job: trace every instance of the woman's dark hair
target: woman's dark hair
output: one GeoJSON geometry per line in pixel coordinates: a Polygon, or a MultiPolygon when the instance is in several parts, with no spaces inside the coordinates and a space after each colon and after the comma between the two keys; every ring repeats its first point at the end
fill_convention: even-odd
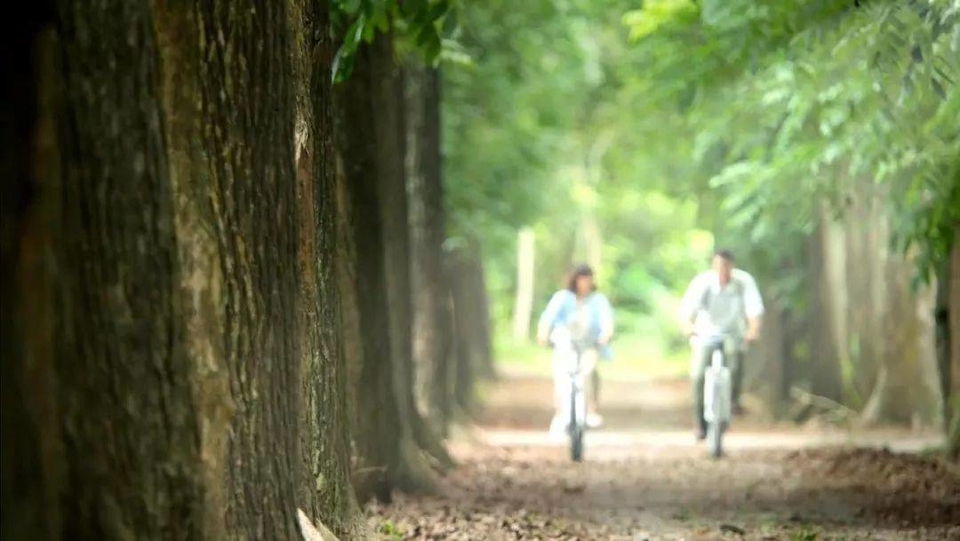
{"type": "MultiPolygon", "coordinates": [[[[567,285],[567,289],[575,293],[577,292],[576,285],[578,278],[586,276],[593,278],[594,274],[592,268],[586,264],[580,264],[572,272],[569,277],[567,285]]],[[[596,284],[594,283],[591,291],[595,291],[597,288],[596,284]]]]}

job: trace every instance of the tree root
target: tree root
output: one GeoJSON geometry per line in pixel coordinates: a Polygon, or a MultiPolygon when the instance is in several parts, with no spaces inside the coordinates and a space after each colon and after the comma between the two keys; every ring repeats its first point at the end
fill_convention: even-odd
{"type": "Polygon", "coordinates": [[[796,387],[792,387],[790,393],[793,403],[788,412],[788,418],[795,422],[800,423],[816,418],[825,420],[831,424],[840,425],[848,425],[860,415],[855,410],[826,397],[817,395],[796,387]]]}
{"type": "Polygon", "coordinates": [[[297,519],[303,541],[339,541],[338,537],[329,530],[323,523],[318,521],[315,525],[306,514],[303,510],[298,508],[297,511],[297,519]]]}

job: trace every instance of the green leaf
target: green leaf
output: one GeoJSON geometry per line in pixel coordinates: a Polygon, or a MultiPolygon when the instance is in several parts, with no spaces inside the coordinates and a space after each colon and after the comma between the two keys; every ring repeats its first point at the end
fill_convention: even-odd
{"type": "Polygon", "coordinates": [[[440,0],[433,4],[428,11],[427,20],[432,23],[438,21],[446,14],[450,7],[448,0],[440,0]]]}
{"type": "Polygon", "coordinates": [[[441,50],[441,41],[435,27],[429,25],[421,28],[417,35],[416,44],[421,47],[427,60],[432,62],[439,57],[441,50]]]}

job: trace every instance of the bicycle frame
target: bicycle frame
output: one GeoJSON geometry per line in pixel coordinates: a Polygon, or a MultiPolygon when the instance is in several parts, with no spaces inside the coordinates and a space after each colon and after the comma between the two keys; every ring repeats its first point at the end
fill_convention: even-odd
{"type": "Polygon", "coordinates": [[[567,411],[567,416],[571,421],[575,421],[579,424],[585,423],[584,381],[582,381],[582,351],[575,344],[569,343],[562,346],[557,344],[558,353],[566,360],[567,364],[564,370],[572,397],[576,398],[567,404],[574,406],[574,412],[567,411]]]}
{"type": "Polygon", "coordinates": [[[730,369],[727,365],[728,352],[733,351],[733,346],[728,336],[718,335],[707,338],[701,345],[710,352],[710,365],[705,369],[704,380],[704,408],[703,415],[708,427],[708,437],[711,453],[715,457],[722,455],[722,436],[729,424],[731,416],[732,386],[730,369]]]}
{"type": "Polygon", "coordinates": [[[569,397],[565,402],[566,408],[564,416],[567,420],[567,432],[570,437],[571,449],[571,456],[574,461],[581,461],[583,451],[583,437],[586,430],[586,404],[584,390],[582,357],[584,350],[566,334],[562,334],[553,340],[556,353],[567,362],[564,372],[567,377],[569,397]]]}

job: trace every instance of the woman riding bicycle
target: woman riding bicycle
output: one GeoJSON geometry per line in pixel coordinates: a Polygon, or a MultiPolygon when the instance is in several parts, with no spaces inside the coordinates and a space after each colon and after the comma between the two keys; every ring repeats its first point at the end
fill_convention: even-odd
{"type": "MultiPolygon", "coordinates": [[[[555,292],[539,320],[537,338],[542,345],[551,344],[559,329],[569,334],[570,338],[582,348],[581,359],[581,372],[584,377],[591,376],[593,384],[592,392],[588,393],[589,401],[587,424],[590,428],[602,425],[602,418],[597,412],[597,404],[599,381],[596,375],[595,366],[599,357],[610,358],[609,342],[613,335],[614,327],[612,308],[607,298],[596,290],[592,269],[584,264],[578,266],[571,275],[566,288],[555,292]]],[[[551,434],[562,435],[568,422],[564,412],[567,396],[566,385],[568,376],[565,363],[555,349],[553,361],[553,373],[555,389],[555,412],[550,429],[551,434]]]]}

